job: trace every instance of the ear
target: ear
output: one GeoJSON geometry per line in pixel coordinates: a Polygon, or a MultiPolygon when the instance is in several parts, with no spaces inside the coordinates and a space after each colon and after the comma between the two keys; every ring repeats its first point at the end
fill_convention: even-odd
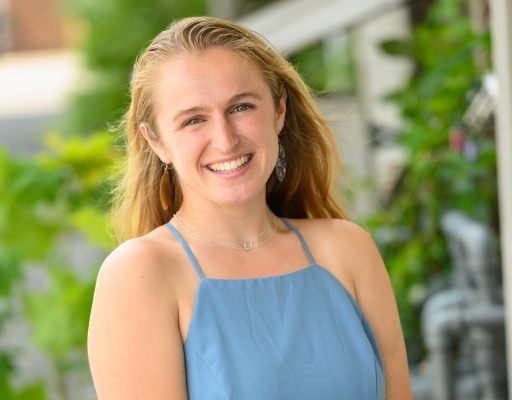
{"type": "Polygon", "coordinates": [[[276,112],[278,133],[280,133],[284,125],[286,111],[287,91],[285,87],[283,87],[282,92],[281,98],[278,105],[276,112]]]}
{"type": "Polygon", "coordinates": [[[151,148],[157,155],[163,163],[168,164],[170,163],[163,147],[160,143],[154,141],[150,136],[148,128],[146,124],[145,123],[141,123],[140,122],[139,127],[140,132],[151,148]]]}

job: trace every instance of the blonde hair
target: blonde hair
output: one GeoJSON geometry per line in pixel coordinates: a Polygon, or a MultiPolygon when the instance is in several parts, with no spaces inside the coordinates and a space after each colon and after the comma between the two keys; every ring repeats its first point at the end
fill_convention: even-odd
{"type": "Polygon", "coordinates": [[[335,135],[319,111],[307,86],[290,63],[286,60],[261,36],[232,22],[211,17],[192,17],[175,22],[166,30],[160,33],[139,56],[135,65],[131,82],[131,104],[120,125],[126,139],[127,157],[121,169],[122,178],[114,191],[112,214],[114,231],[119,240],[141,236],[169,221],[174,213],[180,208],[183,198],[176,174],[171,170],[172,192],[169,210],[165,211],[160,205],[159,186],[163,170],[162,163],[139,132],[141,122],[146,125],[150,139],[159,142],[153,93],[161,70],[167,63],[179,54],[202,52],[215,46],[232,51],[253,63],[261,72],[264,79],[269,86],[276,108],[285,87],[288,95],[285,121],[280,137],[287,159],[287,173],[283,182],[278,181],[274,171],[266,184],[267,205],[277,216],[293,218],[348,218],[342,206],[339,183],[342,171],[335,135]]]}

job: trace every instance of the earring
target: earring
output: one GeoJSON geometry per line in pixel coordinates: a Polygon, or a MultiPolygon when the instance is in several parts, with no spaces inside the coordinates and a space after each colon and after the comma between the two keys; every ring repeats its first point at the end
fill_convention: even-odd
{"type": "Polygon", "coordinates": [[[276,174],[279,181],[281,182],[284,180],[286,173],[286,168],[287,162],[285,152],[283,147],[279,140],[279,145],[278,156],[275,168],[276,174]]]}
{"type": "Polygon", "coordinates": [[[168,170],[173,168],[171,164],[164,164],[164,171],[161,178],[160,185],[160,199],[161,205],[164,210],[168,210],[170,203],[171,191],[171,187],[170,176],[168,170]]]}

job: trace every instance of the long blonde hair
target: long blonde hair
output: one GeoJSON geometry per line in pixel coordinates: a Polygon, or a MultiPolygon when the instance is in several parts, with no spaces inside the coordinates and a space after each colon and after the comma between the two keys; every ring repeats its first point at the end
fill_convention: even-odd
{"type": "Polygon", "coordinates": [[[153,92],[161,69],[178,54],[202,52],[212,47],[220,47],[232,51],[253,63],[261,72],[270,89],[276,108],[285,87],[288,95],[285,121],[280,137],[287,159],[287,173],[283,182],[278,181],[275,172],[271,174],[266,187],[267,205],[277,216],[293,218],[348,218],[342,206],[339,183],[342,171],[335,135],[319,111],[307,86],[290,63],[285,59],[261,36],[232,22],[210,17],[192,17],[175,22],[166,30],[160,33],[139,56],[135,65],[131,82],[131,104],[119,127],[126,136],[127,157],[120,169],[122,178],[114,191],[112,214],[115,234],[120,241],[143,235],[169,221],[174,213],[180,208],[183,198],[176,174],[171,169],[172,192],[170,206],[167,212],[161,208],[159,194],[159,185],[163,172],[162,163],[139,131],[140,124],[145,123],[151,140],[159,141],[153,92]]]}

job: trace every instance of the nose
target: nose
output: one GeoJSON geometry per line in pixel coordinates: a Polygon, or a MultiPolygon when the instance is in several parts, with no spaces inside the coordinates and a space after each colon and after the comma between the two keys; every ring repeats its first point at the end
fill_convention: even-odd
{"type": "Polygon", "coordinates": [[[212,134],[211,143],[214,148],[223,152],[228,153],[238,144],[239,140],[238,136],[234,127],[230,122],[226,116],[222,116],[214,119],[214,125],[212,130],[212,134]]]}

